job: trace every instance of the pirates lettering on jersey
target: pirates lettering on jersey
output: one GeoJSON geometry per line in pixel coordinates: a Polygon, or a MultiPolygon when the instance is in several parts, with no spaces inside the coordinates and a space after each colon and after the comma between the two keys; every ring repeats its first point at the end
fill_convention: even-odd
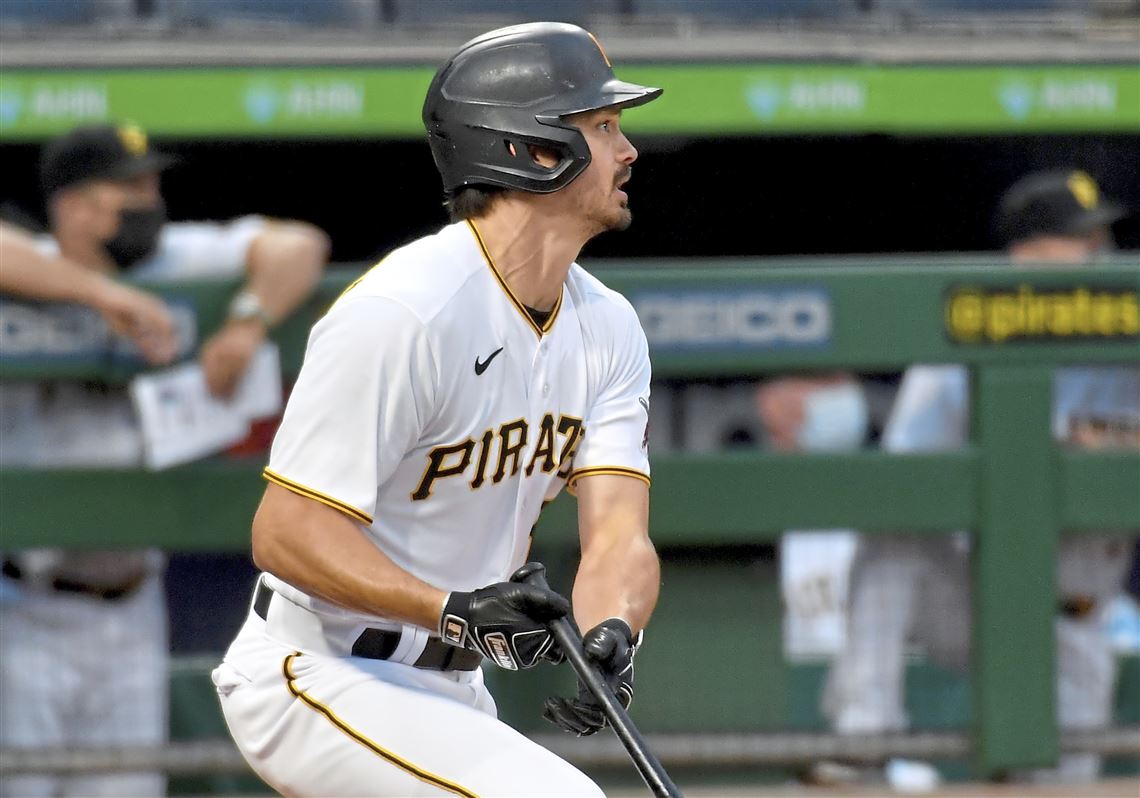
{"type": "Polygon", "coordinates": [[[506,465],[508,458],[512,458],[511,477],[519,471],[519,456],[522,449],[526,446],[528,437],[528,425],[524,417],[507,423],[500,426],[498,436],[500,442],[498,464],[493,477],[493,482],[497,484],[506,476],[506,465]]]}
{"type": "Polygon", "coordinates": [[[580,442],[585,433],[585,429],[582,424],[582,419],[563,415],[559,420],[558,431],[565,439],[558,463],[562,468],[558,471],[557,476],[564,479],[568,477],[571,471],[573,458],[580,442]]]}
{"type": "MultiPolygon", "coordinates": [[[[529,440],[529,425],[524,417],[484,431],[478,440],[472,438],[456,443],[434,447],[427,455],[427,465],[417,488],[410,496],[413,501],[425,500],[431,496],[434,482],[439,479],[465,474],[475,459],[476,465],[469,484],[472,489],[479,489],[489,480],[495,485],[509,476],[513,478],[520,470],[520,457],[529,440]],[[497,457],[492,458],[491,449],[497,439],[497,457]]],[[[560,468],[557,477],[565,478],[570,474],[572,460],[585,433],[583,419],[561,414],[556,422],[552,413],[546,413],[539,424],[537,445],[524,469],[525,476],[530,477],[538,467],[545,474],[560,468]]]]}

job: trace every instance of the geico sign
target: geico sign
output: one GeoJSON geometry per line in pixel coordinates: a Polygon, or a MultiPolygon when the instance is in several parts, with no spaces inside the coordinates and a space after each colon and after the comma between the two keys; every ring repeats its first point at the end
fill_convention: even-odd
{"type": "MultiPolygon", "coordinates": [[[[101,357],[113,351],[116,355],[135,356],[136,350],[131,342],[113,335],[97,312],[83,307],[63,304],[28,304],[12,301],[0,301],[0,358],[101,357]]],[[[170,303],[168,307],[173,318],[178,342],[178,354],[183,355],[192,350],[197,334],[197,324],[194,308],[188,305],[170,303]]]]}
{"type": "Polygon", "coordinates": [[[829,295],[824,290],[805,290],[728,292],[644,293],[634,296],[634,305],[650,344],[658,346],[699,346],[722,345],[752,347],[816,346],[827,342],[831,335],[831,304],[829,295]]]}

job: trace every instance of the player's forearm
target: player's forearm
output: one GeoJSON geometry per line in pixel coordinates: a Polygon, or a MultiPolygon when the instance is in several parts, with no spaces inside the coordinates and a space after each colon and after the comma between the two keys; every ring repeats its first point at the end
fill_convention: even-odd
{"type": "Polygon", "coordinates": [[[397,566],[372,543],[348,517],[322,504],[272,484],[268,488],[253,522],[253,556],[258,567],[307,593],[348,609],[410,623],[436,632],[446,593],[418,579],[397,566]]]}
{"type": "Polygon", "coordinates": [[[625,476],[603,474],[586,477],[577,482],[579,535],[581,540],[582,556],[573,591],[574,616],[583,632],[609,617],[622,617],[636,633],[646,626],[659,593],[660,567],[656,552],[648,536],[649,495],[647,485],[639,479],[625,476]]]}
{"type": "Polygon", "coordinates": [[[61,258],[47,256],[36,249],[30,237],[10,227],[0,224],[0,292],[43,301],[76,302],[97,306],[100,293],[109,279],[98,273],[85,269],[61,258]]]}
{"type": "Polygon", "coordinates": [[[582,630],[587,630],[609,617],[620,617],[627,621],[635,633],[646,627],[656,603],[660,585],[660,566],[656,551],[646,536],[628,536],[611,545],[584,552],[573,587],[573,609],[576,621],[582,630]]]}
{"type": "Polygon", "coordinates": [[[255,239],[250,249],[247,288],[260,299],[262,307],[274,323],[286,317],[311,295],[321,275],[329,255],[329,241],[323,232],[312,226],[300,223],[274,223],[255,239]]]}

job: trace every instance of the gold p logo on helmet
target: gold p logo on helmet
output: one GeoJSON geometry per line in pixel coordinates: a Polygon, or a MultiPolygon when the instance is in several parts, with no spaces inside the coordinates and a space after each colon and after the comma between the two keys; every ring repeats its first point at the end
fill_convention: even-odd
{"type": "Polygon", "coordinates": [[[1079,204],[1086,210],[1096,207],[1098,203],[1099,191],[1096,183],[1086,172],[1077,170],[1070,174],[1066,181],[1067,186],[1079,204]]]}
{"type": "Polygon", "coordinates": [[[138,127],[134,125],[126,125],[117,128],[116,132],[125,150],[132,155],[138,157],[146,154],[148,146],[147,135],[138,127]]]}

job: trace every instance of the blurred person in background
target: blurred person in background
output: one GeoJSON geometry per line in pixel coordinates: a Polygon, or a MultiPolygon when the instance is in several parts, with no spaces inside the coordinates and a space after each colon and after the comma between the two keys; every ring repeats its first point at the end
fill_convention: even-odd
{"type": "MultiPolygon", "coordinates": [[[[28,241],[11,230],[4,231],[5,293],[47,301],[83,299],[84,291],[69,295],[44,277],[66,270],[92,274],[97,301],[114,331],[128,334],[151,364],[166,362],[174,355],[168,319],[158,298],[118,286],[108,289],[110,278],[128,275],[162,282],[246,276],[222,327],[202,344],[198,358],[209,390],[218,397],[230,396],[271,327],[286,317],[312,293],[326,262],[330,244],[323,232],[309,225],[248,216],[226,224],[167,222],[159,175],[173,160],[150,149],[146,135],[134,126],[81,127],[46,145],[41,156],[41,180],[50,220],[50,234],[28,241]]],[[[168,645],[162,575],[165,559],[159,550],[72,551],[46,548],[4,552],[0,588],[0,744],[2,748],[68,748],[161,745],[167,738],[168,645]]],[[[126,389],[96,383],[3,383],[0,398],[19,428],[6,435],[0,461],[7,466],[131,468],[142,463],[142,438],[126,389]]],[[[165,794],[165,776],[157,772],[57,777],[39,773],[0,780],[0,794],[27,796],[155,796],[165,794]]]]}
{"type": "MultiPolygon", "coordinates": [[[[788,530],[780,539],[781,590],[785,608],[783,635],[785,655],[791,660],[809,660],[833,656],[842,644],[847,575],[855,545],[855,532],[847,529],[823,529],[815,530],[788,530]]],[[[781,376],[762,382],[755,393],[755,406],[769,446],[776,451],[825,453],[853,451],[866,444],[872,423],[868,398],[858,378],[847,372],[830,373],[781,376]]]]}
{"type": "MultiPolygon", "coordinates": [[[[925,644],[929,659],[962,672],[968,666],[971,644],[969,543],[959,535],[938,538],[876,535],[862,538],[851,570],[846,643],[830,672],[823,696],[823,709],[838,734],[870,734],[901,731],[909,725],[904,706],[905,646],[910,639],[925,644]]],[[[1106,606],[1121,590],[1130,555],[1130,530],[1121,534],[1072,535],[1061,538],[1058,560],[1056,707],[1060,728],[1093,729],[1106,726],[1111,719],[1117,665],[1101,620],[1106,606]]],[[[1001,199],[997,219],[1011,262],[1024,267],[1068,266],[1093,262],[1112,245],[1110,225],[1125,215],[1122,209],[1101,199],[1096,183],[1084,171],[1068,170],[1033,173],[1016,182],[1001,199]]],[[[1091,449],[1140,446],[1140,367],[1060,367],[1054,376],[1052,432],[1059,444],[1091,449]]],[[[883,436],[883,448],[893,452],[929,452],[956,448],[966,443],[969,435],[967,368],[953,365],[918,365],[907,369],[883,436]]],[[[1056,767],[1012,775],[1035,781],[1090,782],[1099,777],[1100,757],[1094,754],[1063,754],[1056,767]]],[[[936,784],[939,774],[927,764],[895,760],[887,765],[887,778],[904,771],[920,783],[936,784]]]]}

